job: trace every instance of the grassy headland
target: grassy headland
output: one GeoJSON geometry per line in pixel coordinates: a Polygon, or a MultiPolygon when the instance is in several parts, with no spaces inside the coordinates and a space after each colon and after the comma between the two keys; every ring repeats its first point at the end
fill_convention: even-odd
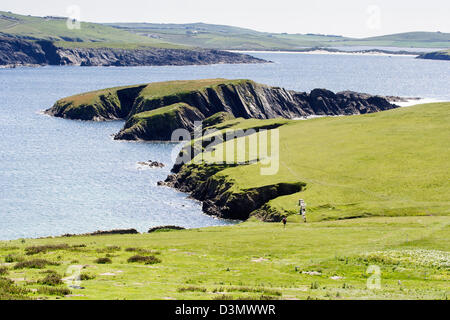
{"type": "Polygon", "coordinates": [[[219,192],[209,200],[220,202],[223,207],[243,207],[237,201],[248,201],[249,194],[254,194],[253,202],[261,202],[258,197],[268,189],[280,184],[291,185],[297,183],[305,184],[301,191],[281,196],[263,196],[263,202],[252,208],[251,215],[265,215],[276,216],[291,215],[298,212],[298,199],[304,198],[308,205],[308,220],[315,221],[373,216],[448,215],[450,211],[450,177],[448,169],[450,130],[449,103],[436,103],[403,108],[365,115],[319,118],[305,121],[255,120],[234,119],[214,127],[220,130],[233,130],[277,126],[280,134],[279,153],[279,171],[273,175],[260,175],[262,165],[257,154],[251,153],[247,136],[216,145],[213,151],[205,151],[190,163],[182,167],[179,174],[183,181],[195,181],[196,190],[212,184],[219,192]],[[246,156],[243,162],[257,161],[253,164],[216,167],[210,163],[217,159],[217,154],[226,155],[226,149],[234,146],[239,139],[246,139],[246,156]]]}

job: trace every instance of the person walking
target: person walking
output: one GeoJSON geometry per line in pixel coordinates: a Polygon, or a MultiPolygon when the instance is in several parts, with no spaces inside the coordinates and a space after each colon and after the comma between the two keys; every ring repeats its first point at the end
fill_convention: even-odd
{"type": "Polygon", "coordinates": [[[284,228],[286,228],[287,220],[286,216],[285,218],[284,216],[282,220],[284,228]]]}

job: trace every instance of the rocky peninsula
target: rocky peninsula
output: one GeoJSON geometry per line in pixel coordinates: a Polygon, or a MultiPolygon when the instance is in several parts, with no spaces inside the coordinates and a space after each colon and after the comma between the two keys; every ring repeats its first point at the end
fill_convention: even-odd
{"type": "Polygon", "coordinates": [[[67,48],[55,46],[53,42],[46,40],[41,40],[31,41],[19,38],[7,37],[0,37],[0,67],[34,66],[55,65],[96,66],[152,66],[175,65],[194,65],[252,63],[265,63],[266,61],[249,55],[224,51],[209,49],[192,48],[186,49],[152,48],[148,47],[133,49],[105,48],[67,48]]]}
{"type": "Polygon", "coordinates": [[[445,50],[443,51],[436,51],[422,54],[417,57],[417,58],[422,59],[441,60],[450,60],[450,50],[445,50]]]}
{"type": "MultiPolygon", "coordinates": [[[[347,91],[335,93],[325,89],[314,89],[310,93],[293,91],[257,83],[250,80],[204,79],[188,81],[171,81],[105,89],[64,98],[56,102],[46,113],[53,116],[70,119],[101,121],[120,119],[126,120],[124,128],[115,135],[115,139],[125,140],[170,141],[173,130],[182,128],[192,132],[196,121],[201,121],[204,127],[216,127],[231,119],[238,123],[250,119],[262,119],[268,123],[258,123],[253,127],[257,131],[264,129],[272,129],[286,125],[288,120],[311,116],[329,116],[365,114],[397,108],[393,101],[401,101],[400,97],[385,97],[347,91]]],[[[172,168],[173,175],[169,176],[166,181],[158,184],[172,187],[191,194],[194,198],[203,201],[203,210],[208,214],[224,218],[247,220],[252,212],[264,221],[278,221],[281,217],[281,213],[265,207],[266,203],[275,198],[300,192],[307,185],[302,182],[282,182],[249,189],[244,192],[234,192],[233,186],[234,182],[223,178],[215,174],[233,165],[208,165],[181,163],[172,168]]]]}
{"type": "Polygon", "coordinates": [[[170,141],[173,130],[181,128],[193,131],[195,121],[204,121],[216,115],[227,118],[262,119],[284,118],[289,119],[312,116],[329,116],[363,114],[392,109],[397,107],[392,101],[398,101],[399,97],[385,97],[347,91],[335,93],[325,89],[314,89],[310,93],[293,91],[261,84],[248,80],[206,79],[187,81],[173,81],[104,89],[61,99],[45,112],[53,116],[71,119],[99,121],[121,119],[126,120],[125,126],[114,138],[120,140],[170,141]]]}

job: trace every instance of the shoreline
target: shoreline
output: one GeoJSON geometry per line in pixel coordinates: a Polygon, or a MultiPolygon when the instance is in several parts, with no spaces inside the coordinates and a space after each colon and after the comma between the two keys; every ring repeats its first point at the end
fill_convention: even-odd
{"type": "Polygon", "coordinates": [[[327,50],[322,48],[320,49],[289,51],[264,50],[260,51],[256,50],[228,50],[228,52],[249,54],[254,53],[271,53],[294,54],[303,54],[326,55],[337,55],[370,56],[384,56],[407,57],[417,57],[423,53],[419,52],[413,52],[409,53],[405,51],[405,52],[393,52],[382,50],[357,50],[353,51],[331,50],[327,50]]]}

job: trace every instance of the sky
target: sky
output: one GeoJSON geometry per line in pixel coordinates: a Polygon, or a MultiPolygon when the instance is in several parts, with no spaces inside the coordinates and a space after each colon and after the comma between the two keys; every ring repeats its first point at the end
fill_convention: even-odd
{"type": "Polygon", "coordinates": [[[79,17],[81,21],[98,22],[142,22],[165,23],[186,23],[199,22],[237,26],[266,32],[311,33],[331,34],[355,37],[364,37],[412,31],[433,31],[450,32],[450,0],[444,0],[316,0],[312,1],[290,0],[228,0],[224,1],[208,0],[129,0],[122,1],[101,0],[1,0],[0,10],[23,14],[42,16],[50,15],[79,17]]]}

